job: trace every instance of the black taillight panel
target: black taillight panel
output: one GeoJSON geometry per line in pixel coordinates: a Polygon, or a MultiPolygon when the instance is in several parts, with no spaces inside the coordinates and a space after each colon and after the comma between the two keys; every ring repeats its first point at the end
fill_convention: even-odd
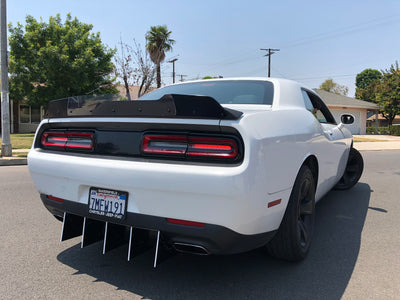
{"type": "Polygon", "coordinates": [[[242,162],[244,155],[244,145],[238,132],[233,127],[225,128],[222,133],[219,127],[211,127],[203,128],[196,125],[193,130],[188,126],[164,124],[160,126],[164,130],[146,130],[142,127],[152,128],[157,124],[112,124],[113,128],[107,128],[104,123],[94,127],[88,127],[92,124],[82,124],[72,128],[68,127],[68,123],[56,123],[52,124],[46,124],[39,130],[34,144],[36,148],[67,153],[84,153],[89,155],[112,156],[150,159],[156,161],[186,161],[198,162],[202,164],[237,164],[242,162]]]}

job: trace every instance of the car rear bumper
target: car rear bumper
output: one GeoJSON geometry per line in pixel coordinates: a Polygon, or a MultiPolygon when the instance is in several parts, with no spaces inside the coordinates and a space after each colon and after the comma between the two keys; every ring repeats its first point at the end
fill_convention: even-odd
{"type": "Polygon", "coordinates": [[[276,230],[279,226],[290,194],[289,189],[274,193],[269,193],[267,186],[269,182],[269,178],[257,173],[260,169],[256,162],[252,166],[245,161],[237,166],[210,166],[134,160],[76,155],[65,155],[42,150],[32,149],[28,156],[28,164],[32,178],[40,194],[49,195],[64,199],[87,208],[90,188],[93,187],[128,192],[127,210],[129,214],[179,219],[221,226],[241,235],[255,235],[276,230]],[[269,207],[269,203],[280,199],[280,205],[269,207]]]}
{"type": "Polygon", "coordinates": [[[103,222],[108,222],[123,226],[160,232],[164,239],[170,246],[179,245],[190,245],[204,249],[206,254],[231,254],[243,252],[263,246],[273,237],[276,231],[267,232],[258,234],[250,235],[240,234],[222,226],[211,224],[205,224],[201,227],[183,225],[170,223],[166,218],[136,213],[128,212],[124,220],[112,220],[94,215],[89,214],[87,205],[66,200],[62,202],[51,200],[45,195],[41,193],[41,199],[46,208],[54,215],[60,219],[64,216],[64,212],[79,218],[86,218],[103,222]]]}

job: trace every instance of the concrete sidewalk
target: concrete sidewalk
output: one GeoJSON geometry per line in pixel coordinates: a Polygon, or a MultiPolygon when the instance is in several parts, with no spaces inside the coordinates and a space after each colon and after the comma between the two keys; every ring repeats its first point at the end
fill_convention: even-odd
{"type": "Polygon", "coordinates": [[[353,145],[357,150],[362,151],[369,151],[392,150],[400,150],[400,136],[378,135],[354,135],[353,137],[355,141],[353,145]],[[358,143],[357,140],[361,140],[358,143]]]}
{"type": "MultiPolygon", "coordinates": [[[[361,141],[355,141],[353,145],[357,150],[362,151],[371,151],[394,150],[400,150],[400,136],[376,135],[354,135],[353,139],[361,141]]],[[[11,156],[13,157],[0,157],[0,166],[23,165],[27,165],[27,158],[21,157],[11,156]]],[[[13,155],[20,153],[25,153],[29,152],[29,149],[17,149],[13,151],[13,155]]]]}
{"type": "Polygon", "coordinates": [[[28,153],[29,151],[29,149],[13,149],[12,152],[13,156],[11,157],[1,157],[0,155],[0,166],[4,166],[21,165],[27,165],[27,158],[25,157],[17,157],[16,154],[21,153],[28,153]]]}

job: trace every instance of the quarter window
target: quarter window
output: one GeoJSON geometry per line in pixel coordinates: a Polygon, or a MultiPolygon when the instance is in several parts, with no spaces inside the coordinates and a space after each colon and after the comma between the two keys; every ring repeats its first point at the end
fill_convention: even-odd
{"type": "Polygon", "coordinates": [[[309,91],[305,90],[302,89],[302,94],[306,109],[310,111],[317,119],[320,123],[329,123],[336,124],[336,122],[334,118],[325,104],[318,96],[313,93],[309,91]]]}

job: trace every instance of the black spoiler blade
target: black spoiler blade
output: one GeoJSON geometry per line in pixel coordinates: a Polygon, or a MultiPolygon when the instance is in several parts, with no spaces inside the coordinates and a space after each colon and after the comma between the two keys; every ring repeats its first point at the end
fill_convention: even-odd
{"type": "Polygon", "coordinates": [[[87,117],[138,117],[161,118],[178,118],[201,119],[214,119],[237,120],[243,113],[238,111],[222,107],[216,100],[211,97],[205,96],[183,95],[177,94],[168,94],[157,100],[112,101],[101,96],[95,98],[81,97],[72,97],[51,101],[46,109],[45,118],[87,117]]]}

